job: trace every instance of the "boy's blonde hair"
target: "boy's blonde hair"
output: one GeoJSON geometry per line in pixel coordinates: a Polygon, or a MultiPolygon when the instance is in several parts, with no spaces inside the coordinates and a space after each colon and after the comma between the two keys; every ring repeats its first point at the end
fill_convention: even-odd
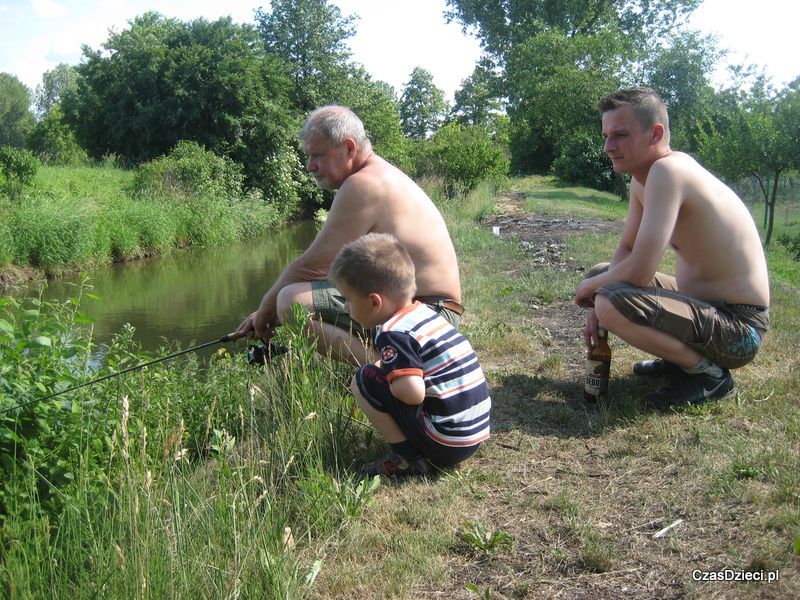
{"type": "Polygon", "coordinates": [[[412,298],[416,292],[415,271],[414,265],[406,248],[394,235],[382,233],[369,233],[344,246],[333,261],[328,278],[335,283],[343,281],[353,289],[365,295],[377,293],[396,298],[412,298]]]}

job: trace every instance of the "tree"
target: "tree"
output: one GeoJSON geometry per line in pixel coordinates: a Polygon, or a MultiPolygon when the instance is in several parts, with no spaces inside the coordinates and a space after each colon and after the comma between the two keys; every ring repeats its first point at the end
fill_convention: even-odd
{"type": "Polygon", "coordinates": [[[256,12],[256,22],[268,53],[283,60],[288,69],[293,83],[291,95],[292,104],[303,114],[323,104],[323,99],[332,97],[332,91],[341,80],[338,76],[350,56],[350,51],[345,41],[356,33],[353,25],[355,17],[342,17],[340,9],[324,0],[271,0],[271,12],[266,12],[260,7],[256,12]]]}
{"type": "Polygon", "coordinates": [[[734,181],[751,175],[759,184],[765,203],[765,219],[766,223],[765,246],[770,243],[773,229],[774,213],[780,177],[788,170],[800,168],[800,90],[789,88],[775,95],[764,79],[758,79],[750,91],[727,90],[723,92],[721,105],[726,107],[723,117],[707,124],[707,128],[699,135],[701,159],[722,176],[734,181]]]}
{"type": "Polygon", "coordinates": [[[404,133],[413,139],[417,141],[426,139],[429,133],[436,131],[442,123],[447,112],[447,104],[444,97],[444,92],[434,84],[432,74],[423,68],[415,67],[412,72],[409,80],[404,87],[400,102],[400,117],[404,133]]]}
{"type": "Polygon", "coordinates": [[[44,162],[63,165],[77,165],[84,164],[89,160],[86,152],[78,143],[72,130],[65,122],[60,103],[56,102],[47,111],[44,115],[34,126],[27,140],[27,146],[33,152],[44,162]]]}
{"type": "Polygon", "coordinates": [[[473,73],[462,82],[461,87],[454,93],[454,105],[451,113],[461,124],[481,125],[488,126],[503,109],[502,93],[498,91],[500,83],[492,62],[488,57],[483,57],[474,68],[473,73]]]}
{"type": "Polygon", "coordinates": [[[5,190],[10,199],[15,200],[19,198],[24,186],[32,182],[39,168],[39,164],[35,157],[29,151],[8,146],[0,146],[0,174],[3,178],[3,182],[5,190]]]}
{"type": "Polygon", "coordinates": [[[185,23],[150,12],[134,19],[127,30],[112,33],[103,45],[105,53],[84,48],[85,61],[77,67],[79,77],[77,90],[66,93],[62,102],[67,122],[74,127],[78,139],[95,159],[113,152],[128,163],[137,164],[168,153],[179,140],[190,140],[244,165],[248,186],[261,188],[268,199],[282,172],[272,167],[269,162],[288,155],[295,155],[290,172],[299,171],[296,153],[296,120],[287,101],[291,85],[274,58],[264,55],[254,28],[235,24],[228,17],[212,22],[201,19],[185,23]]]}
{"type": "Polygon", "coordinates": [[[58,103],[65,92],[77,89],[77,80],[78,76],[75,68],[64,63],[60,63],[53,69],[45,72],[42,78],[42,82],[36,89],[34,101],[37,117],[42,118],[47,115],[53,106],[58,103]]]}
{"type": "Polygon", "coordinates": [[[3,71],[0,75],[0,145],[22,148],[34,121],[33,115],[30,110],[31,100],[31,91],[16,77],[3,71]]]}

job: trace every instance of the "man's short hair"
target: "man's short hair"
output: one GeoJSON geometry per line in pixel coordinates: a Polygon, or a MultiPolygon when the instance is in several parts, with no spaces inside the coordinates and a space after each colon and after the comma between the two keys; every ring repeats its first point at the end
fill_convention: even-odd
{"type": "Polygon", "coordinates": [[[337,105],[327,105],[316,109],[309,114],[300,133],[301,140],[305,141],[310,134],[320,134],[327,140],[329,144],[337,146],[343,143],[348,138],[352,138],[360,149],[371,149],[371,143],[367,135],[362,121],[356,114],[346,107],[337,105]]]}
{"type": "Polygon", "coordinates": [[[648,87],[638,86],[629,88],[624,88],[609,94],[601,98],[598,104],[600,111],[604,113],[626,105],[632,106],[634,113],[642,126],[647,129],[656,124],[663,124],[665,131],[669,142],[669,119],[665,103],[655,91],[648,87]]]}
{"type": "Polygon", "coordinates": [[[362,294],[379,293],[395,298],[412,298],[416,292],[415,271],[414,263],[404,245],[394,235],[382,233],[369,233],[344,246],[333,261],[328,278],[335,283],[343,281],[352,288],[362,294]]]}

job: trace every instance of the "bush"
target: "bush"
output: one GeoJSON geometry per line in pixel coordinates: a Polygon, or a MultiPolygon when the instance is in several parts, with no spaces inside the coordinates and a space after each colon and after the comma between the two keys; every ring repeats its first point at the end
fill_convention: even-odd
{"type": "Polygon", "coordinates": [[[24,186],[30,184],[33,180],[39,167],[39,162],[32,153],[26,150],[17,149],[9,146],[0,146],[0,175],[2,175],[5,189],[9,197],[13,200],[18,199],[24,186]]]}
{"type": "Polygon", "coordinates": [[[566,182],[587,186],[597,190],[610,191],[616,191],[616,181],[612,167],[596,137],[584,132],[578,132],[569,138],[561,149],[561,153],[553,162],[551,166],[552,173],[560,179],[566,182]]]}
{"type": "Polygon", "coordinates": [[[89,161],[87,153],[76,141],[74,133],[63,120],[63,113],[60,108],[59,104],[55,104],[43,119],[35,125],[28,139],[28,147],[44,162],[57,165],[74,166],[86,165],[89,161]]]}
{"type": "MultiPolygon", "coordinates": [[[[6,219],[0,220],[0,268],[4,267],[12,262],[14,257],[14,243],[10,228],[6,219]]],[[[4,207],[0,206],[0,210],[5,210],[4,207]]]]}
{"type": "Polygon", "coordinates": [[[241,167],[228,158],[217,155],[194,142],[180,141],[169,154],[139,166],[133,182],[133,192],[138,195],[154,195],[160,197],[186,200],[198,197],[212,196],[217,198],[236,199],[241,197],[244,178],[241,167]]]}
{"type": "Polygon", "coordinates": [[[477,186],[481,181],[505,177],[508,171],[508,162],[499,146],[495,144],[490,133],[480,126],[466,126],[453,122],[441,128],[430,140],[422,142],[419,146],[416,173],[418,177],[444,177],[446,184],[446,194],[450,197],[469,192],[477,186]]]}
{"type": "Polygon", "coordinates": [[[800,261],[800,233],[793,236],[786,234],[782,234],[777,238],[778,243],[786,247],[794,256],[795,260],[800,261]]]}

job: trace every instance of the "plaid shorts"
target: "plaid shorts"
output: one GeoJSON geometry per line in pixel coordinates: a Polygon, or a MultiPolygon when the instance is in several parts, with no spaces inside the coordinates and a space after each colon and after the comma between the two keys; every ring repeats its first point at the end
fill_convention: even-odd
{"type": "MultiPolygon", "coordinates": [[[[769,326],[769,308],[744,304],[730,304],[723,302],[706,302],[679,292],[674,277],[657,272],[649,286],[639,287],[622,282],[608,284],[598,289],[597,293],[607,298],[617,310],[632,322],[665,332],[676,337],[719,366],[731,369],[740,367],[754,360],[769,326]]],[[[603,270],[600,265],[589,270],[590,276],[603,270]]]]}

